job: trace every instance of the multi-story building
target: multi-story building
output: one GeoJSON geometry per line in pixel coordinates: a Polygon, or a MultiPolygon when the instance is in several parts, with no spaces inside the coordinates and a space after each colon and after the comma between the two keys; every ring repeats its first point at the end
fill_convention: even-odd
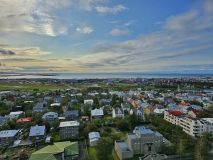
{"type": "Polygon", "coordinates": [[[65,139],[74,138],[79,136],[79,127],[80,123],[76,121],[66,121],[64,122],[60,122],[59,129],[60,127],[60,139],[65,139]]]}
{"type": "Polygon", "coordinates": [[[133,154],[150,154],[154,153],[162,151],[161,150],[161,148],[163,144],[163,137],[160,133],[156,132],[153,131],[149,129],[144,127],[145,126],[138,126],[134,129],[133,133],[128,133],[127,136],[127,141],[128,145],[132,148],[133,152],[133,154]]]}
{"type": "Polygon", "coordinates": [[[213,118],[200,118],[202,119],[190,117],[189,115],[184,115],[180,112],[178,111],[174,111],[168,112],[170,111],[165,111],[164,114],[164,119],[167,121],[171,122],[171,123],[179,126],[183,128],[183,131],[190,135],[195,136],[200,136],[203,134],[201,133],[208,132],[213,133],[213,118]]]}
{"type": "Polygon", "coordinates": [[[42,120],[44,121],[48,121],[50,124],[53,124],[54,121],[58,121],[58,113],[54,112],[49,112],[45,113],[42,117],[42,120]]]}

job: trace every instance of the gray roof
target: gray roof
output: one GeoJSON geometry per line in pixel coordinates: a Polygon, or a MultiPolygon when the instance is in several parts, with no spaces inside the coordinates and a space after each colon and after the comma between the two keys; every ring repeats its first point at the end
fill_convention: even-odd
{"type": "Polygon", "coordinates": [[[95,139],[101,138],[100,137],[100,136],[99,132],[90,132],[88,135],[90,140],[95,139]]]}
{"type": "Polygon", "coordinates": [[[19,130],[4,130],[0,132],[0,138],[8,137],[12,137],[16,135],[17,134],[19,130]]]}
{"type": "Polygon", "coordinates": [[[45,113],[42,117],[42,119],[49,118],[49,117],[54,118],[58,118],[58,113],[54,112],[49,112],[45,113]]]}
{"type": "Polygon", "coordinates": [[[37,126],[31,126],[29,136],[33,136],[44,135],[45,133],[45,126],[41,126],[35,125],[37,126]]]}
{"type": "Polygon", "coordinates": [[[121,107],[124,108],[130,108],[130,104],[128,103],[121,103],[121,107]]]}
{"type": "Polygon", "coordinates": [[[144,127],[145,126],[136,126],[135,129],[135,131],[141,134],[146,134],[155,133],[153,131],[149,129],[144,127]]]}
{"type": "Polygon", "coordinates": [[[117,140],[114,142],[118,144],[116,145],[118,145],[120,150],[121,150],[121,152],[133,151],[130,147],[125,140],[117,140]]]}
{"type": "Polygon", "coordinates": [[[127,135],[132,139],[138,139],[139,138],[136,134],[132,133],[128,133],[127,135]]]}
{"type": "Polygon", "coordinates": [[[6,121],[5,117],[1,116],[0,117],[0,126],[4,125],[6,121]]]}
{"type": "Polygon", "coordinates": [[[79,116],[78,110],[70,110],[72,111],[68,110],[70,111],[65,111],[64,114],[65,117],[67,117],[72,114],[72,115],[77,116],[79,116]]]}

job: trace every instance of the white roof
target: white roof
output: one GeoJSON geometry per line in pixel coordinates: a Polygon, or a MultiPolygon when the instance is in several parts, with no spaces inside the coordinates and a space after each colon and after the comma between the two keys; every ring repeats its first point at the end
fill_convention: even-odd
{"type": "Polygon", "coordinates": [[[51,106],[60,106],[60,103],[52,103],[51,106]]]}
{"type": "Polygon", "coordinates": [[[97,109],[91,110],[91,114],[92,116],[99,115],[103,115],[103,110],[99,109],[95,108],[97,109]]]}
{"type": "Polygon", "coordinates": [[[15,115],[23,113],[23,111],[18,111],[16,112],[10,112],[9,116],[10,115],[15,115]]]}
{"type": "Polygon", "coordinates": [[[156,108],[154,111],[156,113],[160,113],[158,114],[164,113],[165,109],[160,109],[156,108]]]}
{"type": "Polygon", "coordinates": [[[78,126],[81,124],[79,122],[75,121],[67,121],[63,122],[60,122],[59,128],[60,127],[65,127],[74,126],[78,126]]]}
{"type": "Polygon", "coordinates": [[[8,137],[12,137],[16,135],[17,134],[19,130],[4,130],[0,132],[0,138],[8,137]]]}
{"type": "Polygon", "coordinates": [[[88,134],[89,138],[89,139],[98,138],[100,138],[100,136],[99,132],[91,132],[88,134]]]}
{"type": "Polygon", "coordinates": [[[213,124],[213,118],[202,118],[202,120],[206,120],[205,121],[210,123],[213,124]]]}

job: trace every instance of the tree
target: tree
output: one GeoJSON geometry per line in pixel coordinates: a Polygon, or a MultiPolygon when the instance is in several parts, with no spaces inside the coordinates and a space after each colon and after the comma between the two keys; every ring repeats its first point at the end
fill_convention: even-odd
{"type": "Polygon", "coordinates": [[[50,132],[51,124],[47,121],[45,121],[44,124],[46,128],[46,132],[49,133],[50,132]]]}
{"type": "Polygon", "coordinates": [[[89,155],[86,156],[84,160],[95,160],[96,159],[94,155],[89,154],[89,155]]]}
{"type": "Polygon", "coordinates": [[[129,130],[129,126],[130,124],[127,120],[123,119],[116,121],[116,125],[119,130],[124,131],[129,130]]]}
{"type": "Polygon", "coordinates": [[[183,139],[180,139],[178,145],[177,144],[177,149],[176,153],[180,156],[180,160],[182,160],[182,156],[184,155],[185,147],[183,139]]]}
{"type": "Polygon", "coordinates": [[[96,148],[97,150],[97,159],[103,160],[107,160],[111,159],[109,158],[112,153],[113,141],[108,137],[104,137],[100,138],[97,142],[96,148]]]}
{"type": "Polygon", "coordinates": [[[117,103],[113,105],[113,108],[120,108],[122,106],[118,103],[117,103]]]}
{"type": "Polygon", "coordinates": [[[206,136],[201,136],[197,141],[197,143],[195,145],[195,149],[194,154],[195,152],[194,156],[195,154],[195,160],[204,160],[204,157],[208,155],[211,149],[211,143],[207,138],[206,136]]]}

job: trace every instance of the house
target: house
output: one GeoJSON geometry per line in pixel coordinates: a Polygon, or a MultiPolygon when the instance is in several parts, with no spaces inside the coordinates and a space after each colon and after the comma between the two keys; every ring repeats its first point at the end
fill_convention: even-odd
{"type": "Polygon", "coordinates": [[[23,113],[25,113],[23,111],[20,111],[16,112],[10,112],[9,116],[10,120],[16,119],[23,113]]]}
{"type": "Polygon", "coordinates": [[[48,108],[46,107],[44,107],[44,103],[36,103],[33,108],[32,113],[38,113],[43,112],[48,110],[48,108]]]}
{"type": "Polygon", "coordinates": [[[52,160],[61,160],[59,159],[66,160],[78,160],[79,152],[79,147],[78,142],[74,142],[66,141],[64,142],[57,142],[52,144],[54,145],[49,145],[37,151],[32,153],[29,160],[39,160],[37,159],[43,160],[47,159],[52,160]]]}
{"type": "Polygon", "coordinates": [[[188,112],[188,115],[192,117],[192,118],[196,118],[200,115],[200,111],[198,110],[192,110],[188,112]]]}
{"type": "Polygon", "coordinates": [[[94,119],[103,119],[104,117],[103,110],[99,109],[95,108],[97,109],[91,110],[91,120],[94,119]]]}
{"type": "Polygon", "coordinates": [[[0,146],[5,146],[9,145],[12,141],[17,140],[19,135],[18,136],[19,130],[4,130],[0,132],[0,146]]]}
{"type": "Polygon", "coordinates": [[[14,106],[16,107],[12,107],[11,111],[14,112],[20,111],[24,111],[24,107],[20,106],[14,106]]]}
{"type": "Polygon", "coordinates": [[[70,111],[65,111],[64,114],[65,118],[70,121],[77,120],[78,120],[79,116],[78,110],[68,110],[70,111]]]}
{"type": "Polygon", "coordinates": [[[87,99],[89,100],[84,100],[84,104],[94,105],[92,104],[94,103],[93,99],[87,99]]]}
{"type": "Polygon", "coordinates": [[[135,108],[131,109],[129,113],[130,113],[131,116],[132,114],[140,116],[144,121],[145,119],[144,112],[142,108],[135,108]]]}
{"type": "Polygon", "coordinates": [[[89,121],[89,116],[82,116],[81,119],[83,121],[89,121]]]}
{"type": "Polygon", "coordinates": [[[163,137],[160,133],[156,132],[153,131],[148,128],[146,128],[143,126],[138,126],[134,129],[133,133],[128,133],[127,136],[127,141],[128,145],[132,148],[134,156],[136,154],[148,154],[153,153],[160,152],[163,144],[163,137]]]}
{"type": "Polygon", "coordinates": [[[18,123],[19,123],[20,128],[22,128],[26,125],[24,124],[31,122],[33,118],[32,117],[29,117],[25,118],[20,118],[15,122],[18,123]]]}
{"type": "Polygon", "coordinates": [[[44,141],[46,137],[46,130],[45,126],[41,126],[35,125],[37,126],[31,126],[30,130],[29,137],[31,141],[37,141],[35,142],[40,141],[44,141]]]}
{"type": "Polygon", "coordinates": [[[61,140],[64,139],[74,138],[79,136],[79,127],[80,123],[76,121],[63,121],[65,122],[60,122],[59,129],[60,127],[60,138],[61,140]]]}
{"type": "Polygon", "coordinates": [[[50,124],[53,124],[54,121],[58,121],[58,113],[54,112],[49,112],[45,113],[42,117],[42,120],[44,121],[48,121],[50,124]]]}
{"type": "Polygon", "coordinates": [[[130,104],[128,103],[121,103],[121,107],[125,112],[125,110],[129,112],[130,110],[130,104]]]}
{"type": "Polygon", "coordinates": [[[100,137],[100,136],[99,132],[92,132],[88,133],[88,134],[90,146],[95,146],[100,137]]]}
{"type": "Polygon", "coordinates": [[[113,108],[112,115],[113,118],[118,117],[124,118],[124,112],[122,108],[113,108]]]}
{"type": "Polygon", "coordinates": [[[129,158],[132,158],[133,156],[133,151],[130,146],[129,146],[125,140],[115,140],[114,144],[115,146],[115,151],[120,159],[121,160],[129,158]]]}
{"type": "Polygon", "coordinates": [[[157,117],[162,118],[164,118],[164,113],[165,109],[160,109],[156,108],[154,111],[154,113],[157,117]]]}
{"type": "Polygon", "coordinates": [[[0,117],[0,126],[3,126],[7,121],[5,117],[1,116],[0,117]]]}

